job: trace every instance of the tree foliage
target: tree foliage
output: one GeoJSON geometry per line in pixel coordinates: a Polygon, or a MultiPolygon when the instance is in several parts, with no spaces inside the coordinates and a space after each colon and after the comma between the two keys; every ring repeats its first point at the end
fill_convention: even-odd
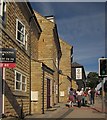
{"type": "Polygon", "coordinates": [[[87,86],[92,88],[93,86],[95,88],[99,82],[98,73],[96,72],[90,72],[87,76],[87,86]]]}

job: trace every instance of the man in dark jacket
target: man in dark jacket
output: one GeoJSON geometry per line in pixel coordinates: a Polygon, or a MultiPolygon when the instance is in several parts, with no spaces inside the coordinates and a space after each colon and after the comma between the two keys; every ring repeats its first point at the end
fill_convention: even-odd
{"type": "Polygon", "coordinates": [[[93,87],[90,92],[91,96],[91,104],[94,104],[95,102],[95,91],[93,87]]]}

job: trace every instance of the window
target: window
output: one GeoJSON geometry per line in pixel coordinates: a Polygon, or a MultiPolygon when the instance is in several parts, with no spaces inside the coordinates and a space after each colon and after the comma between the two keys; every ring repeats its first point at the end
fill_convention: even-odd
{"type": "Polygon", "coordinates": [[[0,16],[3,21],[5,20],[6,14],[6,1],[4,0],[0,0],[0,16]]]}
{"type": "Polygon", "coordinates": [[[23,91],[26,92],[26,81],[27,79],[24,75],[17,71],[15,71],[15,90],[23,91]]]}
{"type": "Polygon", "coordinates": [[[22,76],[22,91],[26,91],[26,77],[24,76],[22,76]]]}
{"type": "Polygon", "coordinates": [[[24,24],[17,19],[16,22],[16,39],[21,43],[25,45],[25,28],[24,24]]]}

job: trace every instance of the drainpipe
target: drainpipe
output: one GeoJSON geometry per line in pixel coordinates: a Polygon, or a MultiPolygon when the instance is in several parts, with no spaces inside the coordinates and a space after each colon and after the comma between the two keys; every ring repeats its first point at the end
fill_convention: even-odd
{"type": "Polygon", "coordinates": [[[30,78],[29,87],[30,85],[29,90],[30,88],[29,93],[29,114],[31,114],[31,23],[32,19],[34,16],[34,14],[32,14],[32,15],[29,19],[29,24],[30,28],[29,32],[30,44],[30,78]]]}
{"type": "Polygon", "coordinates": [[[42,88],[42,114],[44,114],[44,78],[45,74],[43,66],[43,63],[42,65],[43,75],[42,88]]]}
{"type": "Polygon", "coordinates": [[[59,59],[58,62],[58,68],[57,72],[58,76],[58,104],[59,102],[59,59]]]}
{"type": "Polygon", "coordinates": [[[1,106],[0,104],[0,119],[2,119],[2,106],[3,108],[2,104],[2,101],[3,97],[2,99],[3,89],[3,76],[2,72],[3,74],[3,70],[4,69],[0,68],[0,98],[1,96],[0,100],[1,98],[0,102],[1,106]]]}

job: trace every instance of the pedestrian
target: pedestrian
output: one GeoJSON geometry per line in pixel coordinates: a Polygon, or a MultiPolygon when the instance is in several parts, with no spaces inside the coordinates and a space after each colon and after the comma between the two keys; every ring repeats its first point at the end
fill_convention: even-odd
{"type": "Polygon", "coordinates": [[[89,87],[88,92],[88,104],[91,104],[91,93],[90,95],[91,89],[89,87]]]}
{"type": "Polygon", "coordinates": [[[87,104],[87,91],[84,91],[84,93],[85,105],[87,104]]]}
{"type": "Polygon", "coordinates": [[[76,91],[77,95],[77,97],[78,107],[80,108],[81,107],[81,103],[82,95],[80,89],[77,89],[77,93],[76,91]]]}
{"type": "Polygon", "coordinates": [[[73,88],[70,88],[69,95],[69,105],[73,107],[74,97],[74,93],[73,88]]]}
{"type": "Polygon", "coordinates": [[[74,98],[74,103],[76,103],[76,94],[77,96],[76,91],[75,89],[73,94],[74,98]]]}
{"type": "Polygon", "coordinates": [[[81,88],[81,92],[80,90],[82,98],[82,105],[84,106],[85,105],[85,101],[84,92],[84,88],[81,88]]]}
{"type": "Polygon", "coordinates": [[[95,91],[93,87],[90,92],[91,98],[91,104],[94,104],[95,102],[95,91]]]}

